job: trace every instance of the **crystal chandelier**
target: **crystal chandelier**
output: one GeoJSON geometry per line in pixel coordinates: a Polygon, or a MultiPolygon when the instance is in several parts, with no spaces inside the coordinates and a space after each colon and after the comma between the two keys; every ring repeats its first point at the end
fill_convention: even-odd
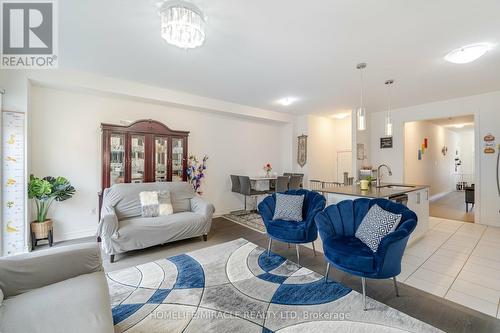
{"type": "Polygon", "coordinates": [[[185,1],[166,1],[160,6],[161,28],[161,35],[168,43],[184,49],[195,48],[202,45],[205,39],[205,21],[202,13],[197,7],[190,3],[185,1]]]}

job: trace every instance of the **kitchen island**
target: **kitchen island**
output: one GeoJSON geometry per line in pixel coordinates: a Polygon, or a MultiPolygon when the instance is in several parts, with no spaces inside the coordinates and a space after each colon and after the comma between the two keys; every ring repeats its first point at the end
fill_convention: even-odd
{"type": "Polygon", "coordinates": [[[401,184],[387,184],[382,184],[378,187],[374,186],[370,186],[368,190],[361,190],[360,185],[344,186],[333,186],[329,187],[323,186],[318,189],[313,189],[324,195],[327,201],[327,205],[334,204],[344,200],[353,200],[359,198],[383,198],[404,204],[410,209],[415,212],[418,218],[417,226],[410,238],[409,243],[413,242],[423,236],[427,231],[429,227],[429,186],[425,185],[401,184]]]}

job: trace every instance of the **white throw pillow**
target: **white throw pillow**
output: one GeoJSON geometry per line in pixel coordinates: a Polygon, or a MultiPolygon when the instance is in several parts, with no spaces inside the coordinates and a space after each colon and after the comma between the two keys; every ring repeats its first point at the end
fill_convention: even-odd
{"type": "Polygon", "coordinates": [[[144,191],[139,193],[142,213],[143,218],[144,217],[155,217],[159,215],[159,210],[158,193],[155,191],[144,191]]]}
{"type": "Polygon", "coordinates": [[[159,211],[159,215],[162,216],[172,215],[173,213],[173,207],[171,201],[170,191],[159,191],[158,193],[159,211]]]}
{"type": "Polygon", "coordinates": [[[305,196],[303,195],[290,195],[286,194],[276,193],[276,202],[274,215],[272,220],[281,220],[299,222],[303,220],[302,212],[303,208],[303,204],[305,196]]]}
{"type": "Polygon", "coordinates": [[[383,237],[396,229],[400,222],[403,214],[396,214],[385,210],[376,204],[374,204],[370,209],[363,219],[355,234],[355,236],[365,244],[374,252],[376,252],[383,237]]]}

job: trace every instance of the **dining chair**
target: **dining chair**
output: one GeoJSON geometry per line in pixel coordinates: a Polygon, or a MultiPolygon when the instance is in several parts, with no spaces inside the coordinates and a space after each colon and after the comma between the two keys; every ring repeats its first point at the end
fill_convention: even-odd
{"type": "Polygon", "coordinates": [[[267,191],[258,191],[251,188],[251,184],[250,179],[248,176],[239,176],[240,188],[240,193],[244,195],[244,210],[247,211],[247,197],[256,197],[260,195],[264,195],[268,194],[267,191]]]}
{"type": "Polygon", "coordinates": [[[304,176],[296,175],[292,175],[289,182],[288,187],[290,190],[295,189],[300,189],[303,177],[304,176]]]}
{"type": "Polygon", "coordinates": [[[276,180],[275,191],[276,192],[284,192],[288,190],[289,178],[289,176],[278,176],[276,180]]]}
{"type": "Polygon", "coordinates": [[[235,193],[241,193],[241,188],[240,184],[239,177],[238,175],[230,175],[231,183],[231,191],[235,193]]]}

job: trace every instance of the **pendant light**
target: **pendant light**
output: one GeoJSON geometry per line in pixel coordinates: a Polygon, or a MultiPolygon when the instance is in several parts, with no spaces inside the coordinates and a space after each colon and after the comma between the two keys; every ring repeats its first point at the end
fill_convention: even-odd
{"type": "Polygon", "coordinates": [[[357,116],[357,130],[362,131],[366,130],[366,111],[363,104],[363,92],[364,94],[363,87],[363,72],[367,65],[366,63],[359,63],[356,67],[360,72],[361,83],[360,96],[360,105],[356,112],[357,116]]]}
{"type": "Polygon", "coordinates": [[[385,135],[389,137],[392,137],[393,133],[393,124],[391,114],[391,88],[394,81],[393,79],[388,79],[390,80],[385,81],[386,87],[387,85],[388,95],[388,106],[386,118],[385,123],[385,135]]]}

